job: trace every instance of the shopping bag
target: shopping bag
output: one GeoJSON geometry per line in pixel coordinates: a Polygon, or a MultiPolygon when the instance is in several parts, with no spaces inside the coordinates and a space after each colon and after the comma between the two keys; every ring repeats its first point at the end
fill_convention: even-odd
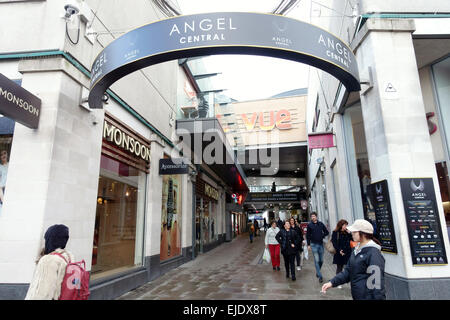
{"type": "Polygon", "coordinates": [[[270,262],[271,264],[271,258],[269,250],[266,248],[264,251],[263,257],[263,261],[269,264],[270,262]]]}
{"type": "Polygon", "coordinates": [[[308,252],[308,247],[306,243],[303,248],[303,251],[304,259],[308,260],[309,257],[308,252]]]}

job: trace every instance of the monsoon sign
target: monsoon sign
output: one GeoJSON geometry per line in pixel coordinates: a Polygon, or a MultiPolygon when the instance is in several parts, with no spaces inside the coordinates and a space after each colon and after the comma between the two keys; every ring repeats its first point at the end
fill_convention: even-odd
{"type": "Polygon", "coordinates": [[[181,16],[167,19],[148,24],[127,33],[115,40],[100,52],[92,66],[89,104],[91,108],[102,108],[102,98],[105,91],[117,80],[137,70],[159,63],[181,58],[219,54],[243,54],[267,56],[291,60],[310,65],[326,71],[341,81],[348,91],[360,91],[360,86],[356,59],[351,49],[341,40],[325,30],[305,22],[278,15],[269,14],[234,12],[224,12],[181,16]]]}
{"type": "Polygon", "coordinates": [[[41,100],[37,97],[0,73],[0,113],[32,129],[37,129],[39,122],[41,106],[41,100]]]}

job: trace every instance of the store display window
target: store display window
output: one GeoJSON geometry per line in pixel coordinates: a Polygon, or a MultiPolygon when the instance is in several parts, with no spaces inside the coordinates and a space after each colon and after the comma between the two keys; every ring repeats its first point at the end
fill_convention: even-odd
{"type": "Polygon", "coordinates": [[[182,204],[181,179],[182,175],[164,175],[163,178],[162,205],[161,234],[160,260],[163,261],[181,255],[182,251],[181,238],[182,204]]]}
{"type": "Polygon", "coordinates": [[[143,239],[146,174],[142,171],[104,155],[102,155],[98,191],[92,261],[91,278],[95,279],[122,272],[141,265],[143,261],[143,239]]]}
{"type": "Polygon", "coordinates": [[[13,138],[13,134],[15,125],[15,121],[4,116],[0,116],[0,216],[1,214],[6,193],[6,186],[10,155],[13,138]]]}

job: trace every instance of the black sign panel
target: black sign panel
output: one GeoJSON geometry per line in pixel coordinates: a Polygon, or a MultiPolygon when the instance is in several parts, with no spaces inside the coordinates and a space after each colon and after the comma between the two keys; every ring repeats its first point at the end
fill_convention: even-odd
{"type": "Polygon", "coordinates": [[[300,194],[297,192],[274,192],[276,193],[270,192],[255,192],[253,193],[249,193],[247,196],[246,203],[257,202],[300,202],[300,194]]]}
{"type": "Polygon", "coordinates": [[[41,100],[37,97],[0,73],[0,113],[7,117],[12,119],[32,129],[37,129],[38,127],[41,108],[41,100]]]}
{"type": "Polygon", "coordinates": [[[447,264],[447,260],[438,210],[437,209],[435,191],[432,178],[401,178],[400,182],[405,212],[413,265],[440,265],[447,264]]]}
{"type": "Polygon", "coordinates": [[[369,208],[374,210],[375,214],[376,232],[377,238],[381,243],[382,251],[390,253],[398,254],[397,248],[390,201],[388,186],[387,180],[368,185],[367,188],[369,208]]]}
{"type": "Polygon", "coordinates": [[[270,56],[301,62],[326,71],[341,81],[348,91],[360,91],[360,86],[356,59],[351,49],[341,40],[325,30],[305,22],[282,16],[270,14],[235,12],[224,12],[179,16],[151,23],[131,31],[116,39],[100,52],[92,65],[89,104],[91,108],[102,108],[102,95],[116,81],[130,73],[151,65],[176,59],[217,54],[244,54],[270,56]]]}
{"type": "Polygon", "coordinates": [[[168,175],[185,174],[189,173],[189,166],[186,162],[186,160],[181,158],[176,158],[178,159],[160,159],[159,164],[159,174],[162,175],[168,175]]]}

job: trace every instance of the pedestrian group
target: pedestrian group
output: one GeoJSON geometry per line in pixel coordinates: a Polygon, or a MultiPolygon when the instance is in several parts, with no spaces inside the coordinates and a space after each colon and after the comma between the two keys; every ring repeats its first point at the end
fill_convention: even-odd
{"type": "MultiPolygon", "coordinates": [[[[301,271],[303,258],[308,256],[308,251],[311,251],[314,259],[315,272],[320,284],[324,282],[322,272],[324,249],[333,254],[333,264],[336,264],[336,275],[322,286],[321,292],[325,294],[329,288],[342,288],[343,284],[350,283],[352,297],[356,300],[385,300],[384,272],[385,260],[381,253],[381,244],[374,236],[374,229],[371,223],[363,219],[357,219],[350,227],[348,222],[343,219],[338,222],[331,235],[331,239],[324,245],[324,240],[329,234],[327,227],[318,220],[317,213],[312,212],[310,216],[311,220],[307,226],[305,234],[300,223],[293,218],[283,222],[281,219],[271,221],[270,226],[265,233],[265,247],[270,253],[270,259],[274,271],[280,271],[280,255],[283,255],[286,277],[296,281],[296,271],[301,271]]],[[[255,232],[250,230],[250,243],[253,239],[253,233],[257,232],[254,227],[255,232]]]]}

